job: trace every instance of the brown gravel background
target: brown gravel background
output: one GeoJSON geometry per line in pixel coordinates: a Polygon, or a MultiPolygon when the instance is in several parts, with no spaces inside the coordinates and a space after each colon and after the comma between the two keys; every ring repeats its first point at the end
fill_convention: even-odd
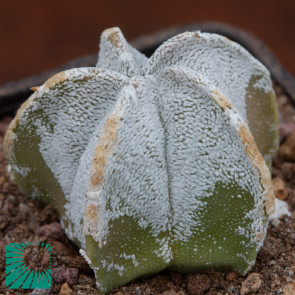
{"type": "MultiPolygon", "coordinates": [[[[64,234],[60,226],[57,213],[51,206],[45,206],[26,197],[22,196],[16,186],[9,180],[9,176],[6,171],[7,165],[2,149],[3,136],[11,118],[6,116],[0,123],[0,294],[81,294],[100,294],[96,287],[94,275],[84,259],[80,256],[77,248],[64,234]],[[11,242],[48,242],[52,247],[53,287],[45,292],[29,290],[8,290],[5,285],[5,246],[11,242]]],[[[279,155],[274,159],[273,176],[275,189],[277,197],[284,199],[288,202],[293,211],[293,217],[283,217],[279,222],[270,224],[264,245],[258,255],[256,264],[246,278],[232,272],[226,273],[210,271],[196,274],[182,274],[166,271],[155,275],[149,278],[133,282],[126,286],[113,290],[110,294],[123,295],[152,295],[164,295],[239,294],[243,295],[250,294],[279,294],[290,295],[295,294],[295,184],[295,108],[291,104],[280,88],[276,86],[280,116],[280,131],[282,143],[279,155]],[[294,159],[284,152],[282,146],[293,149],[294,159]]],[[[32,259],[38,267],[47,266],[48,258],[40,257],[36,254],[32,259]]]]}

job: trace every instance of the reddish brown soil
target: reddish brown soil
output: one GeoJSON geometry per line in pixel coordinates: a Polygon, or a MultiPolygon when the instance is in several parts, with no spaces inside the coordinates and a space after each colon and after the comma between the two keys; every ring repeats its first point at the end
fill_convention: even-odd
{"type": "MultiPolygon", "coordinates": [[[[78,248],[65,236],[58,222],[57,212],[50,206],[45,206],[22,195],[17,188],[10,180],[6,171],[7,163],[3,155],[2,146],[4,132],[11,118],[7,117],[0,122],[0,267],[0,294],[100,294],[96,287],[94,274],[85,261],[79,254],[78,248]],[[11,290],[6,288],[5,275],[5,246],[11,242],[49,242],[52,248],[53,286],[51,290],[44,292],[29,290],[11,290]]],[[[264,245],[258,255],[256,264],[249,274],[245,277],[231,272],[227,273],[209,271],[197,274],[183,274],[165,271],[152,277],[134,282],[126,286],[113,290],[110,294],[123,295],[161,294],[168,295],[227,294],[283,294],[288,295],[295,294],[295,210],[295,162],[287,161],[278,156],[274,160],[274,165],[272,173],[274,178],[280,178],[280,194],[289,204],[293,210],[293,217],[283,217],[278,224],[270,224],[264,245]]],[[[279,87],[276,87],[281,124],[290,123],[295,123],[295,109],[290,103],[279,87]]],[[[31,254],[33,266],[39,269],[48,265],[48,256],[37,254],[31,254]]],[[[288,131],[284,130],[284,136],[288,136],[288,131]]],[[[33,249],[27,252],[34,253],[33,249]]]]}

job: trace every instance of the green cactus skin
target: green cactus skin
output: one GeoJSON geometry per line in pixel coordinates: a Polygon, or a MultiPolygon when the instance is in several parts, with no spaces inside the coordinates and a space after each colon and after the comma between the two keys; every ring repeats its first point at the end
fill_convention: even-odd
{"type": "Polygon", "coordinates": [[[266,69],[239,45],[215,34],[188,32],[172,38],[159,47],[151,58],[147,59],[128,44],[117,27],[102,33],[98,64],[96,68],[73,69],[57,74],[40,87],[21,108],[6,134],[4,148],[16,183],[24,194],[54,205],[58,211],[67,235],[81,248],[81,252],[95,272],[99,289],[104,292],[143,276],[147,276],[167,268],[183,272],[197,271],[207,269],[234,270],[245,274],[253,265],[266,233],[268,217],[274,210],[274,199],[268,166],[278,144],[276,104],[269,74],[266,69]]]}

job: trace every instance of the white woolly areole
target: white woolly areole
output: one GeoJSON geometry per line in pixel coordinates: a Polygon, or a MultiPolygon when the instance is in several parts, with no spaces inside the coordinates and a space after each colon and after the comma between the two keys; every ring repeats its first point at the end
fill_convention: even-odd
{"type": "Polygon", "coordinates": [[[79,251],[80,255],[84,258],[89,265],[91,265],[91,261],[87,255],[84,249],[80,249],[79,251]]]}

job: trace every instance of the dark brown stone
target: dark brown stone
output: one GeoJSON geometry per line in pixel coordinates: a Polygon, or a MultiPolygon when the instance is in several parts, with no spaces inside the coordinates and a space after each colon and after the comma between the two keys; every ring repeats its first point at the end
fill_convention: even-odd
{"type": "Polygon", "coordinates": [[[60,223],[56,222],[49,224],[40,227],[35,230],[35,234],[41,236],[45,236],[54,240],[59,240],[64,237],[64,232],[62,228],[61,227],[60,223]]]}
{"type": "Polygon", "coordinates": [[[187,282],[187,286],[188,294],[191,295],[200,295],[204,294],[210,289],[212,282],[210,277],[207,276],[209,275],[203,274],[196,274],[189,276],[187,282]]]}
{"type": "Polygon", "coordinates": [[[66,282],[70,285],[73,285],[77,283],[78,279],[79,273],[78,269],[74,268],[67,268],[63,266],[61,266],[52,269],[52,277],[54,281],[58,284],[61,284],[66,282]]]}

